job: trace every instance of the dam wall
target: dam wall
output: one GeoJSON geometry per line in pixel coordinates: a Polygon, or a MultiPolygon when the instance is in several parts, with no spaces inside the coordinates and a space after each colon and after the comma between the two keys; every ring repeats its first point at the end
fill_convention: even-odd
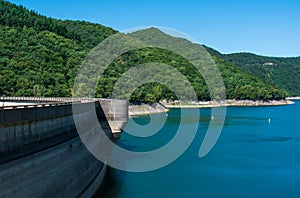
{"type": "Polygon", "coordinates": [[[89,101],[57,102],[48,104],[25,106],[1,107],[0,112],[0,197],[89,197],[94,193],[101,183],[105,175],[106,165],[95,158],[86,148],[79,137],[75,126],[72,107],[76,106],[76,114],[80,115],[84,115],[77,125],[84,126],[88,130],[93,128],[96,123],[89,119],[89,115],[96,112],[99,123],[107,136],[112,140],[116,141],[120,136],[121,130],[120,126],[123,128],[127,121],[128,112],[127,101],[116,100],[115,101],[94,99],[89,101]],[[112,129],[113,126],[115,135],[112,129]]]}

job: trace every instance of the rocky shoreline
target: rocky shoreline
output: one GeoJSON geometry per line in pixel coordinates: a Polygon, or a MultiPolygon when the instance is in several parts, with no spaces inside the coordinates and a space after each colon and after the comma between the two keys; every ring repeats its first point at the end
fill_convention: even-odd
{"type": "Polygon", "coordinates": [[[154,103],[148,104],[142,103],[140,104],[130,104],[129,107],[129,116],[147,115],[148,114],[162,113],[167,112],[170,110],[162,105],[163,104],[158,103],[154,103]]]}
{"type": "Polygon", "coordinates": [[[266,101],[262,101],[242,100],[227,100],[225,101],[206,101],[192,102],[180,103],[179,101],[175,101],[170,103],[164,102],[161,103],[168,108],[208,108],[215,107],[234,106],[277,106],[293,104],[295,103],[289,100],[282,100],[276,101],[278,100],[266,101]]]}
{"type": "Polygon", "coordinates": [[[300,100],[300,96],[296,96],[298,97],[288,97],[287,100],[300,100]]]}
{"type": "Polygon", "coordinates": [[[281,100],[263,101],[241,100],[228,100],[224,101],[209,101],[189,102],[181,103],[180,101],[176,101],[170,102],[162,101],[159,103],[155,103],[147,104],[143,103],[137,104],[130,104],[129,107],[129,116],[134,116],[151,114],[168,112],[170,107],[171,108],[205,108],[229,106],[278,106],[294,104],[294,102],[290,100],[281,100]]]}

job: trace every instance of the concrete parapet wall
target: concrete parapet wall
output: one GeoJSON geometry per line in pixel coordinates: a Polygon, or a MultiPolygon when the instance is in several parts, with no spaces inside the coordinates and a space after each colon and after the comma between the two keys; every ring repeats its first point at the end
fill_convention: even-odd
{"type": "MultiPolygon", "coordinates": [[[[75,138],[64,143],[50,148],[41,152],[36,153],[29,156],[0,165],[0,177],[1,181],[0,190],[0,197],[77,197],[83,194],[96,179],[99,181],[98,175],[100,175],[104,165],[90,154],[81,142],[79,138],[75,138]]],[[[100,177],[101,182],[104,176],[100,177]]]]}
{"type": "Polygon", "coordinates": [[[115,138],[119,138],[119,134],[121,131],[125,126],[128,121],[128,101],[126,100],[99,100],[100,104],[107,119],[114,134],[116,134],[115,138]]]}
{"type": "Polygon", "coordinates": [[[63,142],[73,137],[77,136],[76,128],[75,128],[72,115],[64,117],[50,119],[48,120],[36,121],[21,123],[17,123],[16,125],[0,126],[0,155],[3,157],[0,157],[0,164],[11,160],[19,158],[44,149],[63,142]]]}
{"type": "MultiPolygon", "coordinates": [[[[0,115],[4,118],[0,120],[0,156],[0,164],[5,162],[25,156],[63,142],[78,135],[74,123],[71,103],[66,105],[64,105],[49,107],[37,107],[17,109],[12,109],[0,110],[0,115]]],[[[95,103],[86,103],[82,104],[75,104],[80,106],[81,113],[87,112],[91,110],[91,108],[95,106],[95,103]]],[[[90,124],[88,119],[83,121],[86,125],[90,124]]]]}
{"type": "MultiPolygon", "coordinates": [[[[81,103],[64,103],[48,105],[38,105],[18,107],[14,107],[10,109],[0,108],[0,197],[77,197],[91,195],[97,188],[104,177],[105,165],[94,157],[85,147],[78,136],[74,121],[74,116],[79,115],[81,119],[75,123],[80,127],[84,127],[93,139],[93,134],[98,133],[99,128],[95,130],[95,122],[99,122],[102,129],[108,137],[113,139],[112,128],[112,123],[120,122],[122,126],[126,124],[128,116],[127,101],[93,100],[88,101],[88,99],[81,103]],[[97,120],[89,119],[96,113],[97,120]]],[[[110,149],[102,151],[107,153],[110,149]]]]}
{"type": "Polygon", "coordinates": [[[128,117],[128,101],[126,100],[99,100],[100,104],[107,119],[108,120],[114,120],[123,121],[127,121],[128,117]]]}

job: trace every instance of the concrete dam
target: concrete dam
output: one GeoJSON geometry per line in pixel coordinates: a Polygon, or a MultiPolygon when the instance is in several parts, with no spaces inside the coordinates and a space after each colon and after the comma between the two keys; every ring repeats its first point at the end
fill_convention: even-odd
{"type": "Polygon", "coordinates": [[[54,98],[42,98],[6,97],[0,99],[0,197],[91,197],[100,186],[104,178],[107,166],[92,155],[81,141],[74,122],[74,114],[81,115],[85,115],[79,124],[91,127],[96,123],[89,122],[88,114],[96,112],[98,121],[105,134],[113,141],[118,141],[123,128],[127,122],[128,116],[128,102],[124,100],[94,99],[54,98]],[[77,108],[76,112],[71,111],[75,104],[77,108]]]}

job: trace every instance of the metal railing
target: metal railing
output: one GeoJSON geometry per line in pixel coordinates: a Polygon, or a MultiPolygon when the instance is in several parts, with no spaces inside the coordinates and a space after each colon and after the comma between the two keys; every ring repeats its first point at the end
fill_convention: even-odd
{"type": "Polygon", "coordinates": [[[74,98],[60,97],[13,97],[4,96],[0,97],[1,102],[2,100],[7,101],[32,101],[55,102],[69,102],[78,100],[78,98],[74,98]]]}
{"type": "Polygon", "coordinates": [[[13,109],[31,108],[42,107],[48,107],[59,106],[73,104],[78,104],[82,102],[79,101],[76,101],[72,102],[63,102],[47,103],[42,103],[34,104],[22,105],[6,106],[0,106],[0,110],[13,109]]]}
{"type": "Polygon", "coordinates": [[[0,103],[3,103],[1,107],[0,105],[0,110],[7,109],[13,109],[28,108],[43,107],[52,106],[56,106],[81,103],[82,102],[81,99],[75,98],[54,97],[53,97],[0,97],[0,103]],[[12,102],[35,103],[33,104],[23,104],[17,105],[19,104],[13,105],[5,105],[4,106],[5,102],[12,102]]]}

